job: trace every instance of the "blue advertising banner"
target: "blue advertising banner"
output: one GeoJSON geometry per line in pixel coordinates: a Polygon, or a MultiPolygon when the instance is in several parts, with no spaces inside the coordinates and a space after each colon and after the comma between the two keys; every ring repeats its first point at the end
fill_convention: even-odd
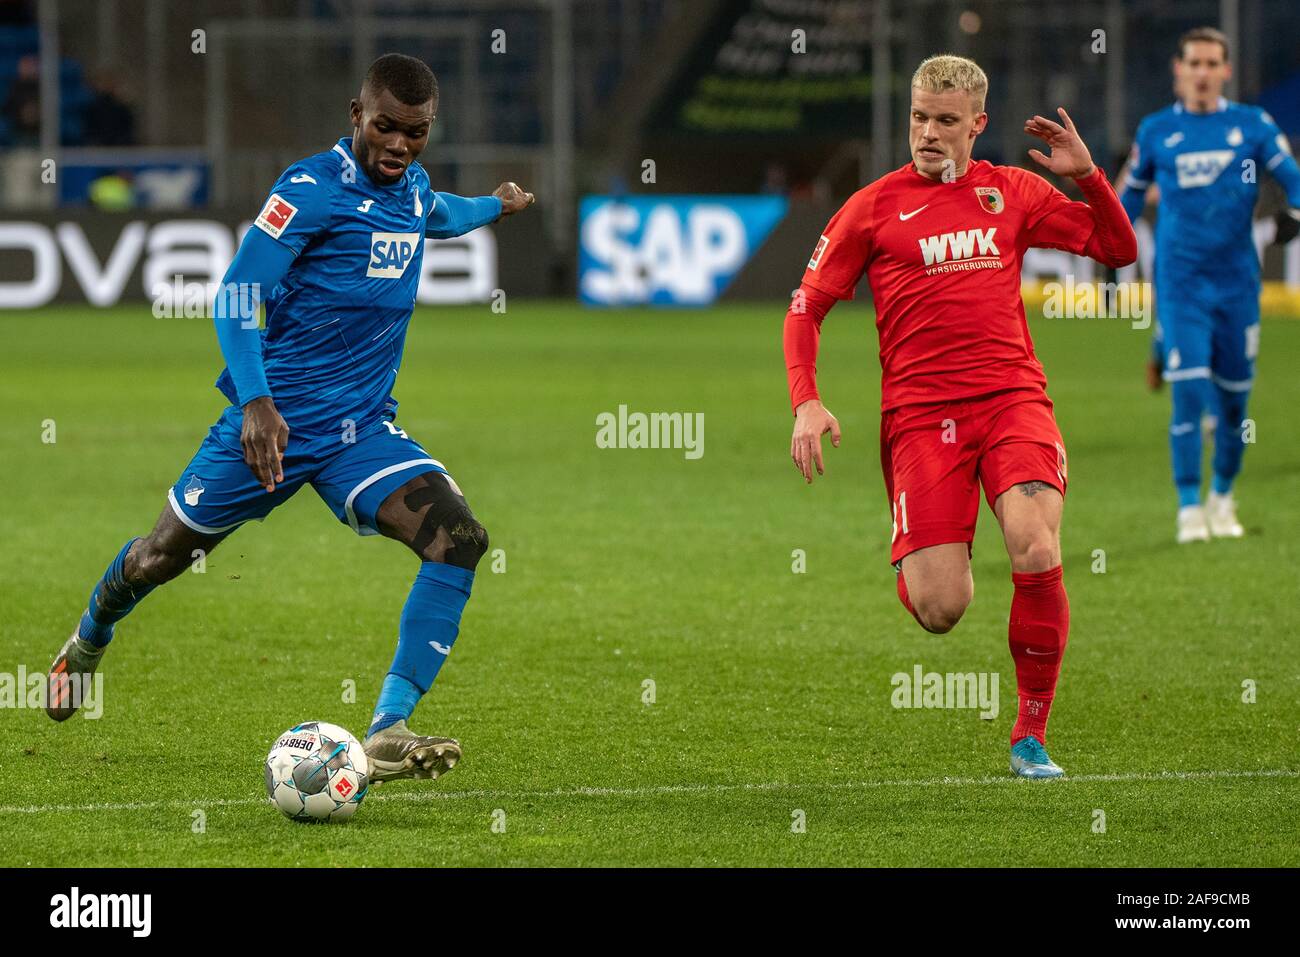
{"type": "Polygon", "coordinates": [[[787,213],[787,199],[781,196],[685,195],[677,196],[585,196],[580,204],[579,257],[579,299],[589,305],[651,304],[656,305],[702,305],[714,302],[787,213]]]}
{"type": "Polygon", "coordinates": [[[90,205],[109,211],[136,209],[179,210],[205,207],[208,199],[209,171],[206,163],[179,158],[175,160],[158,159],[138,160],[123,157],[120,162],[65,162],[59,171],[61,205],[90,205]]]}

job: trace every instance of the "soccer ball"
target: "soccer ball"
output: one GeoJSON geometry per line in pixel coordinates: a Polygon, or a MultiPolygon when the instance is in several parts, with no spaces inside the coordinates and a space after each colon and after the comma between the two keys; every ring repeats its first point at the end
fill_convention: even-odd
{"type": "Polygon", "coordinates": [[[324,722],[308,722],[297,725],[280,735],[271,748],[265,762],[265,781],[269,802],[295,821],[346,821],[356,810],[368,790],[368,761],[360,742],[344,728],[324,722]]]}

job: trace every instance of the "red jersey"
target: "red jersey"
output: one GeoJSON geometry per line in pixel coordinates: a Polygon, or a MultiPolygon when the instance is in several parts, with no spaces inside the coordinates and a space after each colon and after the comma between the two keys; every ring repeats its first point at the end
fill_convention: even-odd
{"type": "MultiPolygon", "coordinates": [[[[951,183],[923,178],[910,163],[855,193],[831,220],[816,246],[802,283],[836,299],[851,299],[864,272],[874,297],[882,370],[882,411],[908,404],[974,397],[1012,388],[1045,388],[1046,381],[1030,337],[1020,290],[1023,253],[1032,245],[1088,255],[1114,267],[1134,261],[1136,238],[1116,194],[1100,170],[1078,181],[1090,203],[1072,201],[1044,179],[1026,170],[974,161],[965,175],[951,183]]],[[[795,405],[816,393],[795,385],[794,366],[803,360],[802,353],[792,364],[787,336],[795,405]]]]}

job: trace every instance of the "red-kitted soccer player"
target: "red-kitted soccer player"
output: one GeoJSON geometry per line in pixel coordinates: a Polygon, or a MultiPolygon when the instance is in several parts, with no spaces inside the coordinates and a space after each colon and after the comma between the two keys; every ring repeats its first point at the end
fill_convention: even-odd
{"type": "Polygon", "coordinates": [[[1022,256],[1029,246],[1063,249],[1117,268],[1136,260],[1136,239],[1120,202],[1063,108],[1060,123],[1035,115],[1023,127],[1051,150],[1028,152],[1041,167],[1076,180],[1087,202],[1074,202],[1034,172],[970,159],[975,138],[986,128],[987,77],[976,62],[944,54],[923,61],[912,80],[909,138],[912,162],[854,193],[833,218],[818,241],[785,321],[784,344],[795,421],[790,454],[807,481],[824,472],[821,435],[839,445],[840,424],[821,403],[814,378],[820,323],[837,300],[850,299],[864,272],[874,297],[882,370],[881,459],[893,516],[892,551],[900,599],[924,629],[937,634],[953,629],[973,597],[970,556],[981,487],[1002,528],[1015,582],[1008,637],[1016,672],[1020,707],[1011,736],[1011,771],[1027,778],[1054,778],[1064,774],[1045,751],[1046,727],[1068,634],[1069,606],[1062,578],[1059,528],[1067,482],[1066,453],[1027,326],[1020,290],[1022,256]]]}

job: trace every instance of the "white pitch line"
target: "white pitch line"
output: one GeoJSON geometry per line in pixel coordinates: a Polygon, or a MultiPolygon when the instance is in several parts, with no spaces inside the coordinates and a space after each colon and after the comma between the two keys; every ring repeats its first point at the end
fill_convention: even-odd
{"type": "MultiPolygon", "coordinates": [[[[977,778],[946,777],[942,778],[819,783],[773,782],[726,784],[667,785],[632,788],[585,788],[530,791],[504,791],[482,790],[451,791],[425,790],[388,795],[375,793],[370,801],[416,801],[470,799],[525,799],[603,797],[636,797],[683,794],[717,794],[738,791],[756,792],[822,790],[865,790],[890,787],[1029,785],[1022,779],[1008,775],[977,778]]],[[[1041,785],[1056,787],[1072,783],[1105,783],[1191,781],[1242,778],[1299,778],[1300,769],[1263,769],[1258,770],[1161,771],[1071,776],[1041,785]]],[[[29,814],[118,811],[251,806],[268,803],[264,798],[238,798],[68,805],[0,805],[0,814],[29,814]]]]}

